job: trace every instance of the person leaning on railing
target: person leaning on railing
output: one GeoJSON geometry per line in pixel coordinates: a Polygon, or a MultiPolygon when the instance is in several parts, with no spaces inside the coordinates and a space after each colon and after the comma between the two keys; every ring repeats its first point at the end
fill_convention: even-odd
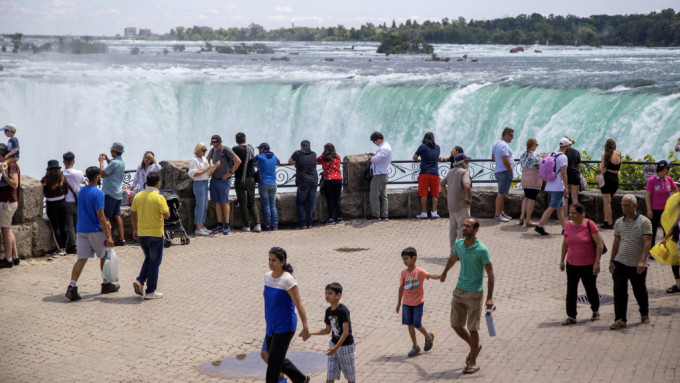
{"type": "Polygon", "coordinates": [[[600,168],[600,172],[604,179],[604,184],[600,187],[603,199],[604,215],[605,222],[600,226],[603,229],[613,229],[613,222],[611,203],[612,197],[618,189],[619,185],[619,173],[621,165],[621,155],[620,151],[616,150],[616,142],[612,139],[608,139],[605,144],[604,148],[605,152],[601,157],[600,168]]]}

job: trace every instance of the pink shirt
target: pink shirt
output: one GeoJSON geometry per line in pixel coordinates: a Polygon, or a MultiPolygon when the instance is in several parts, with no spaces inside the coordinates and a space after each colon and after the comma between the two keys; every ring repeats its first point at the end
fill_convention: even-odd
{"type": "Polygon", "coordinates": [[[660,178],[656,175],[649,178],[646,185],[646,191],[651,193],[651,206],[652,210],[664,210],[667,201],[672,191],[677,191],[678,187],[670,176],[665,176],[665,178],[660,178]]]}
{"type": "Polygon", "coordinates": [[[574,266],[582,266],[594,264],[596,259],[596,246],[591,233],[595,233],[599,231],[597,226],[592,220],[587,220],[581,225],[574,225],[570,219],[565,225],[564,230],[564,237],[568,244],[567,257],[567,263],[574,266]],[[589,230],[587,225],[591,225],[589,230]]]}
{"type": "Polygon", "coordinates": [[[411,306],[417,306],[424,302],[424,293],[423,284],[426,279],[429,279],[427,271],[417,266],[411,273],[406,269],[402,270],[400,279],[400,283],[404,289],[402,303],[411,306]]]}

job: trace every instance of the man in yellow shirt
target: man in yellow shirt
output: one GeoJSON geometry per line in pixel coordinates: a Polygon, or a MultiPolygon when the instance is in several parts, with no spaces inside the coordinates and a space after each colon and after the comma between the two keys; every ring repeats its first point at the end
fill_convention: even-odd
{"type": "Polygon", "coordinates": [[[145,190],[135,195],[131,208],[131,218],[133,229],[133,238],[138,239],[145,256],[140,273],[133,285],[135,293],[147,299],[158,299],[164,295],[156,290],[160,265],[162,260],[164,245],[164,220],[170,217],[169,209],[166,200],[159,192],[161,178],[159,172],[152,172],[147,175],[147,186],[145,190]],[[146,282],[146,294],[142,293],[146,282]]]}

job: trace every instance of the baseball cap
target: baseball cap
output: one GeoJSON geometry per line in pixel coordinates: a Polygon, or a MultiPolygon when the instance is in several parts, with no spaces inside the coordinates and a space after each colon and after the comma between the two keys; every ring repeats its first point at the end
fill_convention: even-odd
{"type": "Polygon", "coordinates": [[[564,137],[562,138],[561,138],[559,142],[559,146],[562,147],[572,145],[571,141],[568,138],[564,137]]]}
{"type": "Polygon", "coordinates": [[[669,169],[670,167],[669,163],[667,161],[663,160],[662,160],[658,162],[656,168],[656,172],[659,172],[665,169],[669,169]]]}
{"type": "Polygon", "coordinates": [[[264,142],[263,142],[258,146],[256,147],[259,149],[261,148],[267,151],[270,150],[270,147],[268,143],[264,142]]]}
{"type": "Polygon", "coordinates": [[[221,137],[218,135],[213,135],[211,138],[210,144],[214,146],[215,145],[220,144],[222,141],[221,137]]]}
{"type": "Polygon", "coordinates": [[[17,129],[15,125],[11,123],[10,123],[6,125],[1,129],[4,130],[9,131],[15,133],[17,129]]]}

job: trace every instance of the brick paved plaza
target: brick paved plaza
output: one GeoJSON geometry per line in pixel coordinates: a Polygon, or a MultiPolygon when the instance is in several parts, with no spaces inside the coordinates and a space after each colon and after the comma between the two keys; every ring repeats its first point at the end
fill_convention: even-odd
{"type": "MultiPolygon", "coordinates": [[[[613,320],[613,303],[601,306],[602,320],[591,323],[589,305],[579,304],[578,325],[562,327],[566,277],[558,268],[561,235],[541,236],[513,222],[499,225],[483,219],[479,237],[490,249],[496,277],[496,338],[490,338],[483,323],[481,342],[484,347],[477,362],[482,369],[471,377],[462,374],[468,349],[449,326],[450,297],[458,276],[459,264],[452,270],[446,283],[427,281],[424,326],[437,335],[433,349],[414,358],[405,357],[411,346],[407,331],[395,311],[399,272],[403,267],[399,252],[408,245],[418,248],[418,265],[434,273],[441,273],[448,257],[447,219],[431,221],[401,220],[369,224],[353,220],[342,225],[298,231],[286,230],[264,233],[240,233],[193,239],[189,246],[174,245],[165,252],[160,272],[159,290],[166,294],[162,300],[143,301],[133,293],[132,284],[143,258],[140,248],[134,245],[118,248],[121,292],[100,296],[98,263],[89,261],[78,284],[83,300],[69,304],[64,296],[75,256],[25,261],[18,267],[0,270],[0,301],[2,324],[0,339],[0,382],[251,382],[256,380],[206,373],[200,366],[258,351],[264,335],[263,274],[268,271],[267,250],[274,245],[287,249],[312,329],[323,328],[324,285],[335,280],[345,286],[342,301],[350,309],[357,354],[358,382],[464,381],[489,382],[680,382],[680,294],[668,295],[664,290],[673,283],[670,267],[650,262],[648,279],[651,325],[639,325],[639,314],[631,290],[628,312],[629,328],[615,332],[608,329],[613,320]]],[[[323,353],[330,337],[316,336],[305,342],[296,337],[289,350],[323,353]]],[[[612,295],[612,280],[606,268],[606,254],[598,283],[600,294],[612,295]]],[[[313,382],[325,382],[326,369],[310,372],[313,382]]],[[[604,237],[610,249],[614,232],[605,231],[604,237]]],[[[560,232],[555,222],[545,228],[552,234],[560,232]]]]}

